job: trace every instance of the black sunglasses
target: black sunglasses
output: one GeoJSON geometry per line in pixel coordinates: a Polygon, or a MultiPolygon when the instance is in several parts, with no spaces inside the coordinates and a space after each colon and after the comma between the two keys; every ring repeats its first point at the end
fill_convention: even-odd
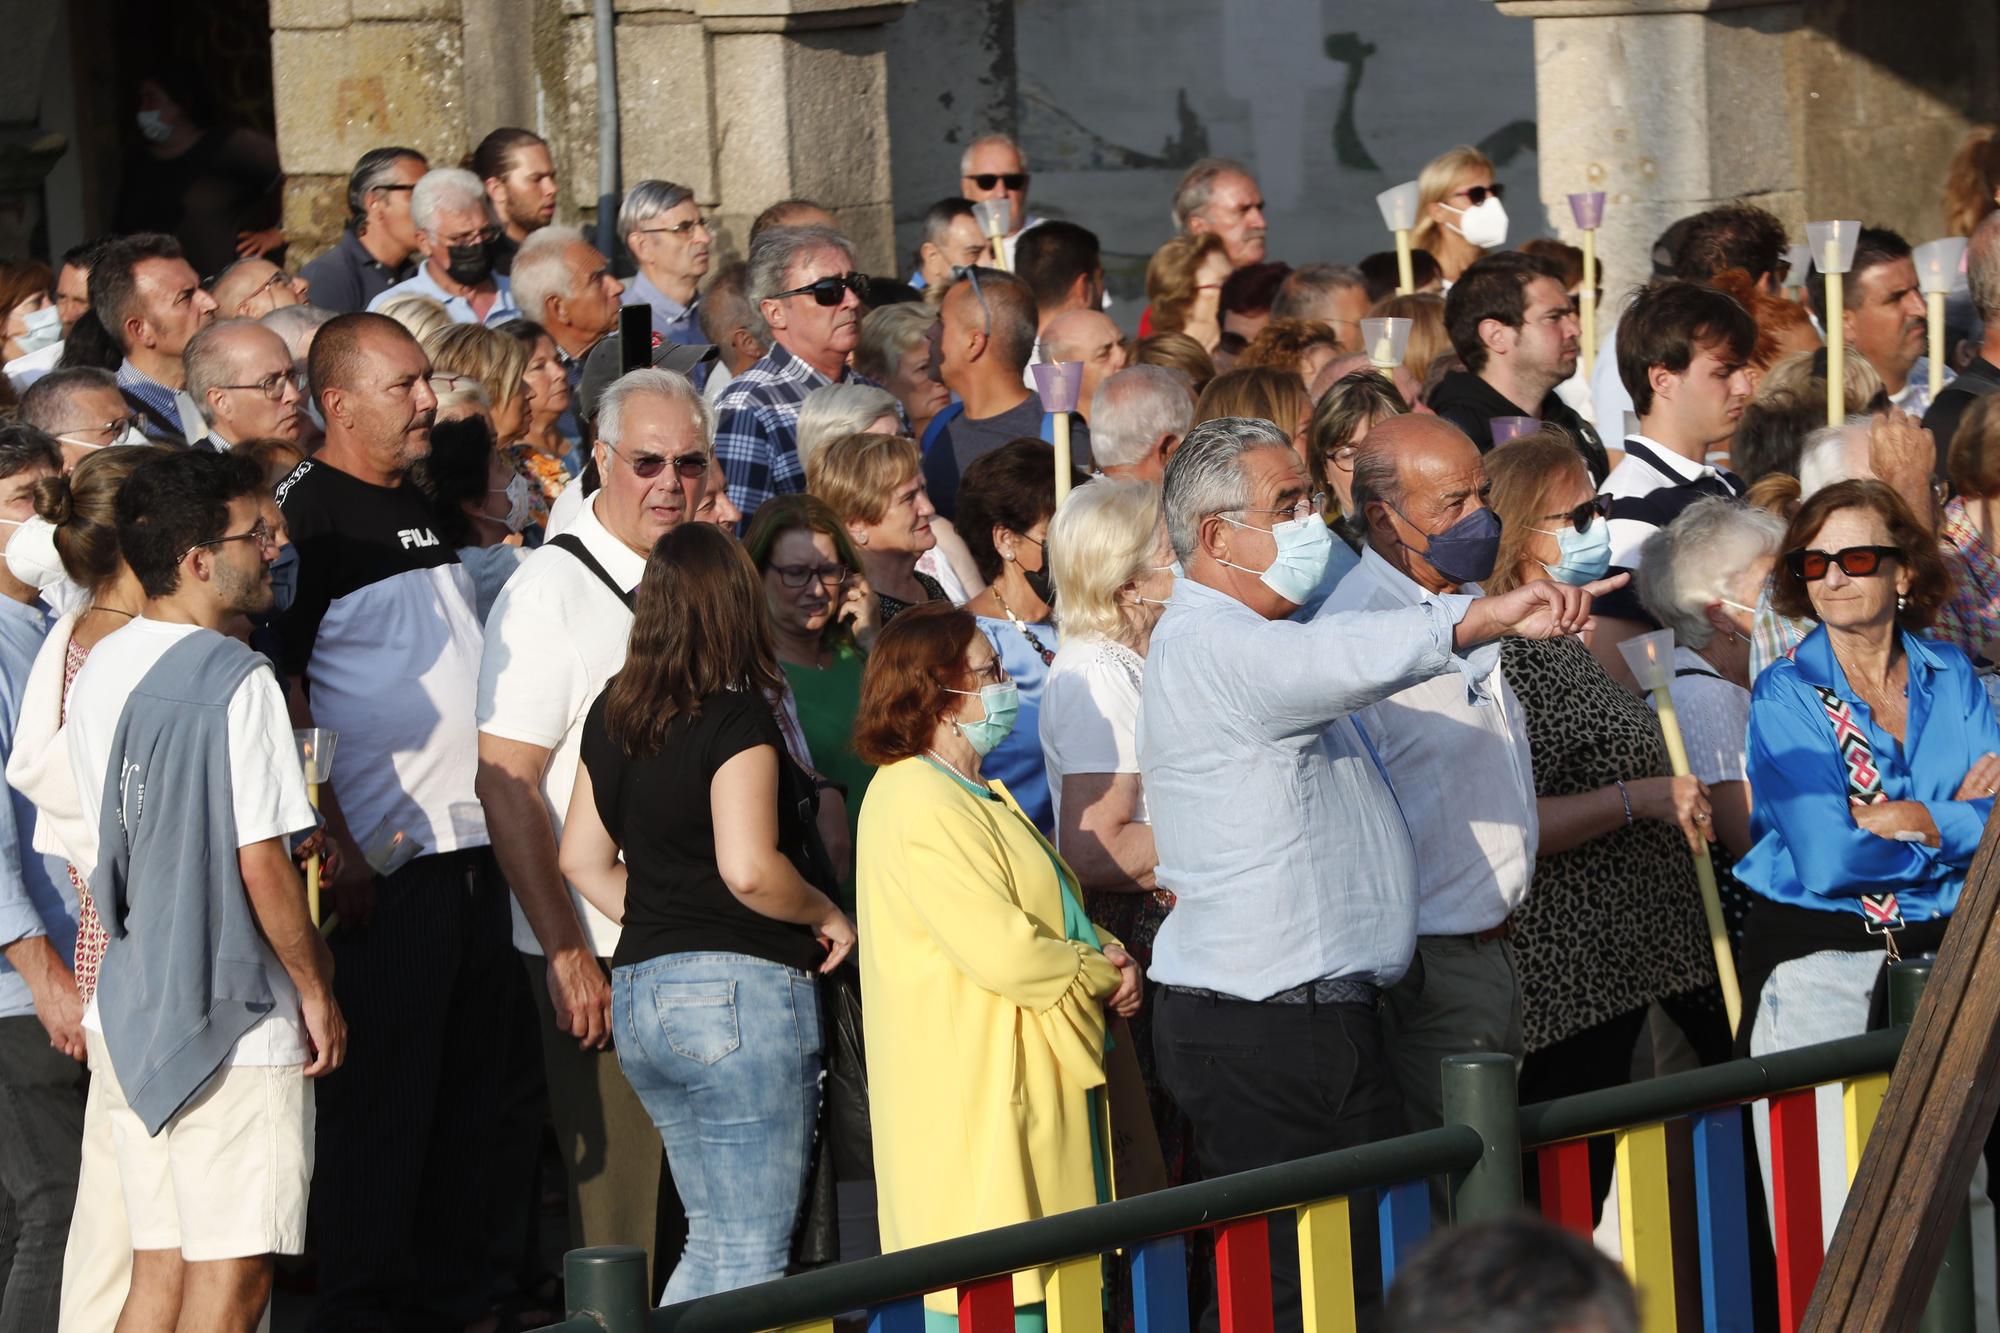
{"type": "Polygon", "coordinates": [[[1003,184],[1007,190],[1020,190],[1028,183],[1029,175],[1025,172],[1015,173],[986,173],[967,176],[980,190],[991,190],[998,184],[1003,184]]]}
{"type": "Polygon", "coordinates": [[[671,458],[655,454],[642,454],[629,458],[608,441],[604,441],[606,448],[626,463],[632,472],[641,479],[657,478],[670,464],[681,478],[692,479],[705,475],[709,466],[708,456],[699,453],[682,455],[671,458]]]}
{"type": "Polygon", "coordinates": [[[1609,519],[1612,506],[1611,496],[1597,495],[1567,512],[1542,516],[1542,521],[1567,521],[1580,534],[1588,529],[1594,516],[1609,519]]]}
{"type": "Polygon", "coordinates": [[[1504,196],[1505,186],[1497,183],[1490,186],[1474,186],[1454,193],[1454,197],[1460,194],[1464,195],[1473,206],[1479,206],[1489,195],[1497,200],[1504,196]]]}
{"type": "Polygon", "coordinates": [[[1878,573],[1884,559],[1901,559],[1903,554],[1898,547],[1867,545],[1844,548],[1832,553],[1809,548],[1787,552],[1784,560],[1790,572],[1808,582],[1824,578],[1832,564],[1837,563],[1845,575],[1852,577],[1872,576],[1878,573]]]}
{"type": "Polygon", "coordinates": [[[858,299],[866,301],[870,278],[858,272],[826,277],[805,286],[773,294],[769,299],[781,299],[794,296],[810,295],[820,307],[833,307],[840,304],[846,291],[852,291],[858,299]]]}

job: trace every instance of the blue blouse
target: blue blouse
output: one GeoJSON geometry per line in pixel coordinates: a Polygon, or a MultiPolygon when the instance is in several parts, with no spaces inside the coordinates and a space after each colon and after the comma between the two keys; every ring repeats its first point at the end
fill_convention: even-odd
{"type": "MultiPolygon", "coordinates": [[[[1020,710],[1010,735],[980,762],[982,777],[1001,780],[1044,837],[1053,839],[1053,806],[1039,733],[1039,705],[1049,666],[1010,619],[975,616],[979,626],[993,644],[1006,671],[1018,687],[1020,710]]],[[[1056,629],[1048,623],[1033,623],[1027,627],[1051,653],[1060,646],[1056,629]]]]}
{"type": "Polygon", "coordinates": [[[1861,895],[1896,892],[1904,919],[1920,922],[1952,914],[1993,805],[1992,796],[1962,802],[1952,798],[1973,763],[1985,753],[2000,754],[2000,724],[1966,656],[1956,647],[1903,632],[1902,643],[1908,662],[1906,741],[1900,743],[1882,729],[1848,683],[1823,627],[1814,629],[1788,658],[1780,658],[1755,681],[1748,735],[1748,775],[1753,795],[1752,848],[1735,869],[1740,882],[1775,901],[1819,910],[1859,912],[1861,895]],[[1887,799],[1919,801],[1927,807],[1940,834],[1939,847],[1884,838],[1860,829],[1851,815],[1845,765],[1815,686],[1824,686],[1849,703],[1869,742],[1887,799]]]}

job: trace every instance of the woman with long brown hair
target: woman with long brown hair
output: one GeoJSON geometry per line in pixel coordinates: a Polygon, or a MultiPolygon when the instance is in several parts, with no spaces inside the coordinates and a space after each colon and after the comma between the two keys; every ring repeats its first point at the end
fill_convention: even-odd
{"type": "Polygon", "coordinates": [[[624,928],[612,962],[613,1027],[620,1066],[659,1130],[689,1221],[688,1240],[665,1290],[670,1303],[783,1276],[803,1191],[818,1110],[823,1041],[815,971],[831,971],[854,946],[854,925],[827,895],[834,878],[813,826],[813,782],[788,755],[770,701],[783,686],[757,571],[742,547],[714,526],[689,522],[655,545],[638,591],[628,656],[586,716],[578,775],[560,846],[560,870],[587,900],[624,928]]]}

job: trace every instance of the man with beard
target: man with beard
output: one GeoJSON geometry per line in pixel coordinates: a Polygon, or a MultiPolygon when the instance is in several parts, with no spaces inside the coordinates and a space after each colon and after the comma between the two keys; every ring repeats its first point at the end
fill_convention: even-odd
{"type": "MultiPolygon", "coordinates": [[[[822,226],[769,226],[752,240],[746,288],[752,301],[754,331],[770,345],[770,352],[731,381],[716,402],[715,456],[725,473],[727,490],[747,520],[767,498],[805,490],[804,470],[796,451],[796,424],[800,405],[810,391],[833,382],[874,383],[847,366],[847,358],[858,342],[864,276],[856,272],[853,246],[843,235],[822,226]]],[[[1032,345],[1032,300],[1028,301],[1029,341],[1032,345]]]]}
{"type": "Polygon", "coordinates": [[[503,229],[494,246],[494,271],[510,276],[513,258],[528,235],[553,221],[558,193],[557,176],[546,140],[529,130],[505,126],[489,133],[475,149],[470,162],[503,229]]]}
{"type": "Polygon", "coordinates": [[[252,463],[233,457],[183,452],[155,457],[135,470],[117,497],[118,543],[146,595],[142,614],[97,644],[68,697],[67,747],[90,847],[74,849],[87,860],[112,933],[98,988],[82,1021],[112,1138],[133,1256],[120,1327],[194,1327],[250,1333],[270,1298],[274,1254],[302,1252],[312,1165],[313,1084],[343,1062],[346,1027],[331,991],[332,958],[310,919],[288,840],[316,824],[294,752],[284,698],[266,660],[224,633],[234,620],[269,609],[276,538],[258,510],[265,479],[252,463]]]}
{"type": "Polygon", "coordinates": [[[275,438],[298,443],[305,410],[301,381],[290,350],[281,336],[252,319],[230,319],[207,327],[190,341],[185,354],[187,389],[208,426],[206,442],[222,452],[251,439],[275,438]]]}
{"type": "Polygon", "coordinates": [[[495,258],[502,234],[493,224],[484,190],[474,173],[458,168],[439,168],[426,173],[412,192],[411,213],[417,228],[420,254],[424,257],[413,276],[382,291],[368,304],[369,311],[380,311],[385,304],[403,295],[421,295],[440,302],[454,322],[499,324],[520,316],[507,278],[496,271],[495,258]]]}
{"type": "Polygon", "coordinates": [[[433,527],[429,506],[407,473],[429,450],[436,405],[428,358],[410,333],[383,315],[353,314],[330,320],[313,342],[309,365],[312,390],[327,425],[324,447],[278,487],[277,500],[299,555],[296,598],[276,623],[297,726],[328,726],[341,737],[321,803],[338,857],[327,878],[337,995],[353,1029],[356,1059],[320,1089],[314,1207],[320,1271],[312,1328],[463,1327],[483,1315],[486,1228],[466,1223],[491,1211],[487,1185],[498,1157],[495,1106],[508,1041],[495,998],[523,980],[509,948],[509,912],[476,793],[476,703],[482,639],[469,575],[433,527]]]}
{"type": "MultiPolygon", "coordinates": [[[[1925,354],[1928,330],[1926,301],[1918,282],[1910,245],[1896,232],[1883,228],[1862,227],[1850,269],[1845,278],[1844,330],[1846,342],[1861,353],[1880,376],[1893,405],[1920,418],[1930,406],[1929,364],[1925,354]]],[[[1815,315],[1823,326],[1826,319],[1825,276],[1816,270],[1805,286],[1815,315]]]]}
{"type": "Polygon", "coordinates": [[[618,217],[619,232],[639,271],[624,292],[624,304],[646,304],[651,308],[653,333],[660,341],[685,344],[700,343],[698,284],[709,269],[713,239],[706,219],[688,186],[660,180],[639,181],[626,195],[618,217]]]}

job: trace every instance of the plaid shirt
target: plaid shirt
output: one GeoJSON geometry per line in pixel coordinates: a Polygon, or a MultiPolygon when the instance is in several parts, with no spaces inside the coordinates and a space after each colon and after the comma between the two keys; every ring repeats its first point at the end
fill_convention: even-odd
{"type": "Polygon", "coordinates": [[[796,424],[802,402],[811,391],[834,382],[874,385],[874,381],[846,367],[838,381],[831,380],[775,342],[768,354],[731,380],[716,402],[715,457],[723,468],[731,501],[742,511],[746,525],[759,506],[776,495],[802,492],[805,488],[803,468],[796,452],[796,424]]]}
{"type": "Polygon", "coordinates": [[[1930,636],[1959,645],[1977,662],[1985,645],[2000,637],[2000,557],[1984,543],[1976,525],[1968,518],[1962,498],[1954,498],[1945,505],[1940,531],[1948,568],[1953,575],[1953,592],[1939,612],[1930,636]]]}
{"type": "Polygon", "coordinates": [[[1757,602],[1750,644],[1750,677],[1753,683],[1767,667],[1780,658],[1787,657],[1816,625],[1809,619],[1792,619],[1776,613],[1771,604],[1771,582],[1767,580],[1757,602]]]}

